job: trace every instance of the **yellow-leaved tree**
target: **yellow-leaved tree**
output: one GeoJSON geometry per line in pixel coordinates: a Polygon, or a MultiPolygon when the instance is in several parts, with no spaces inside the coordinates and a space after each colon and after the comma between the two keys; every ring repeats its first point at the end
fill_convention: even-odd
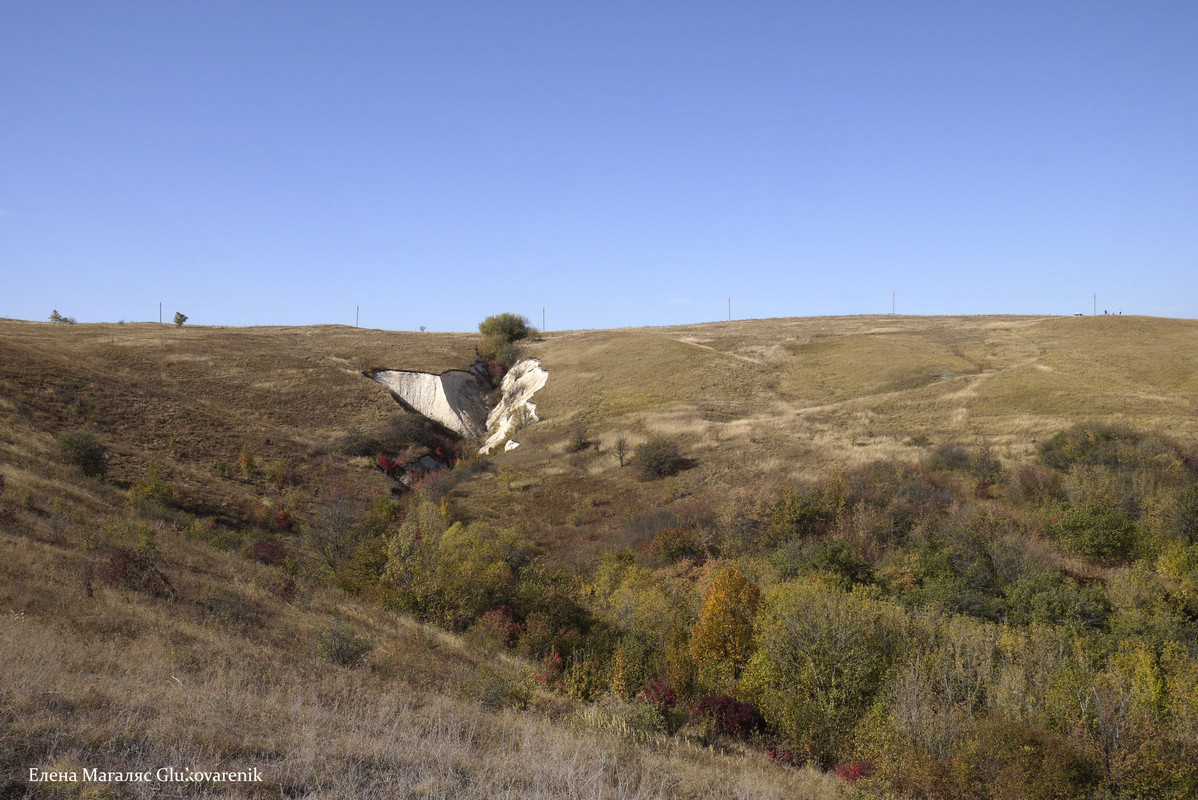
{"type": "Polygon", "coordinates": [[[717,572],[705,599],[699,619],[692,630],[691,653],[696,665],[697,678],[701,686],[713,694],[730,692],[753,651],[754,620],[760,599],[760,589],[733,565],[717,572]]]}

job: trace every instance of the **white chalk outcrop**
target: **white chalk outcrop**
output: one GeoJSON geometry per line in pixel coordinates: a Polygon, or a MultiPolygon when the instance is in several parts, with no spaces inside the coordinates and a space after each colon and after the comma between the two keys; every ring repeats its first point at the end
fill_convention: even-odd
{"type": "Polygon", "coordinates": [[[372,378],[389,389],[407,405],[419,413],[469,438],[479,438],[487,432],[488,404],[478,380],[472,373],[460,370],[452,370],[439,375],[420,372],[384,370],[375,373],[372,378]]]}
{"type": "Polygon", "coordinates": [[[487,417],[487,437],[479,451],[485,455],[501,443],[507,451],[519,445],[513,441],[505,441],[518,430],[537,421],[536,408],[530,398],[547,383],[548,372],[542,368],[538,359],[525,359],[514,365],[505,376],[501,384],[502,399],[487,417]]]}

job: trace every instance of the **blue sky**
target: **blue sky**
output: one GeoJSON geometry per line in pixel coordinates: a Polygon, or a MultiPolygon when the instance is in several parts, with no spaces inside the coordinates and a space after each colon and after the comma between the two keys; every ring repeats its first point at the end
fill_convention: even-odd
{"type": "Polygon", "coordinates": [[[508,309],[555,329],[697,322],[737,318],[890,312],[892,291],[900,314],[1071,313],[1093,308],[1176,317],[1198,317],[1198,7],[1195,2],[468,2],[9,2],[0,7],[0,316],[44,320],[53,308],[82,321],[148,320],[182,311],[197,325],[352,323],[358,306],[364,328],[471,330],[485,315],[508,309]]]}

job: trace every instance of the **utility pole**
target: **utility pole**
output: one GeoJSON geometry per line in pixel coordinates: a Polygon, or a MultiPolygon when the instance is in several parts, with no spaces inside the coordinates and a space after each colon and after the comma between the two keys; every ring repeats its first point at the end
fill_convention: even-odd
{"type": "Polygon", "coordinates": [[[359,327],[360,306],[355,306],[355,328],[359,327]]]}
{"type": "Polygon", "coordinates": [[[730,322],[732,317],[731,314],[731,298],[728,298],[728,319],[730,322]]]}
{"type": "Polygon", "coordinates": [[[1093,298],[1093,315],[1097,317],[1096,295],[1096,293],[1094,293],[1093,298]]]}
{"type": "Polygon", "coordinates": [[[892,315],[896,315],[896,292],[892,290],[892,315]]]}
{"type": "Polygon", "coordinates": [[[543,307],[542,312],[542,332],[545,332],[546,328],[546,324],[545,307],[543,307]]]}
{"type": "Polygon", "coordinates": [[[160,325],[162,322],[162,303],[160,300],[159,307],[159,319],[160,325]]]}

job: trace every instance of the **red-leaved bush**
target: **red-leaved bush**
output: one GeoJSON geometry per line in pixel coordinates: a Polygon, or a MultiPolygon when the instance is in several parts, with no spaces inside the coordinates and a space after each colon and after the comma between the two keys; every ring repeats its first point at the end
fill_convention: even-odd
{"type": "Polygon", "coordinates": [[[562,658],[555,649],[545,656],[533,671],[532,676],[536,682],[549,687],[554,687],[560,685],[563,672],[563,665],[562,658]]]}
{"type": "Polygon", "coordinates": [[[273,514],[272,521],[276,528],[290,533],[294,527],[294,521],[290,512],[285,509],[280,509],[273,514]]]}
{"type": "Polygon", "coordinates": [[[676,691],[662,681],[654,681],[643,687],[636,697],[637,702],[660,706],[666,709],[670,709],[674,707],[677,701],[676,691]]]}
{"type": "Polygon", "coordinates": [[[273,566],[276,566],[284,562],[286,555],[285,551],[277,544],[268,540],[258,540],[253,543],[251,547],[251,552],[253,559],[261,563],[273,566]]]}
{"type": "Polygon", "coordinates": [[[293,578],[286,576],[281,576],[270,581],[266,586],[267,590],[281,599],[287,601],[294,599],[297,593],[297,586],[296,582],[293,578]]]}
{"type": "Polygon", "coordinates": [[[869,775],[873,768],[872,763],[853,760],[849,761],[835,768],[834,773],[836,776],[849,783],[854,783],[869,775]]]}
{"type": "Polygon", "coordinates": [[[131,548],[117,547],[98,571],[97,576],[102,583],[114,588],[121,588],[139,592],[156,598],[166,598],[175,595],[175,590],[168,579],[156,566],[156,559],[152,553],[139,552],[131,548]]]}
{"type": "Polygon", "coordinates": [[[766,749],[768,759],[771,763],[775,763],[786,766],[798,766],[802,761],[795,752],[789,749],[770,744],[766,749]]]}
{"type": "Polygon", "coordinates": [[[480,620],[482,626],[493,632],[506,646],[510,646],[524,629],[524,625],[515,620],[511,608],[505,604],[484,613],[480,620]]]}
{"type": "Polygon", "coordinates": [[[716,733],[742,739],[746,739],[764,730],[764,721],[758,710],[753,704],[736,700],[728,695],[705,698],[694,702],[690,709],[692,717],[698,719],[706,718],[712,720],[716,733]]]}

